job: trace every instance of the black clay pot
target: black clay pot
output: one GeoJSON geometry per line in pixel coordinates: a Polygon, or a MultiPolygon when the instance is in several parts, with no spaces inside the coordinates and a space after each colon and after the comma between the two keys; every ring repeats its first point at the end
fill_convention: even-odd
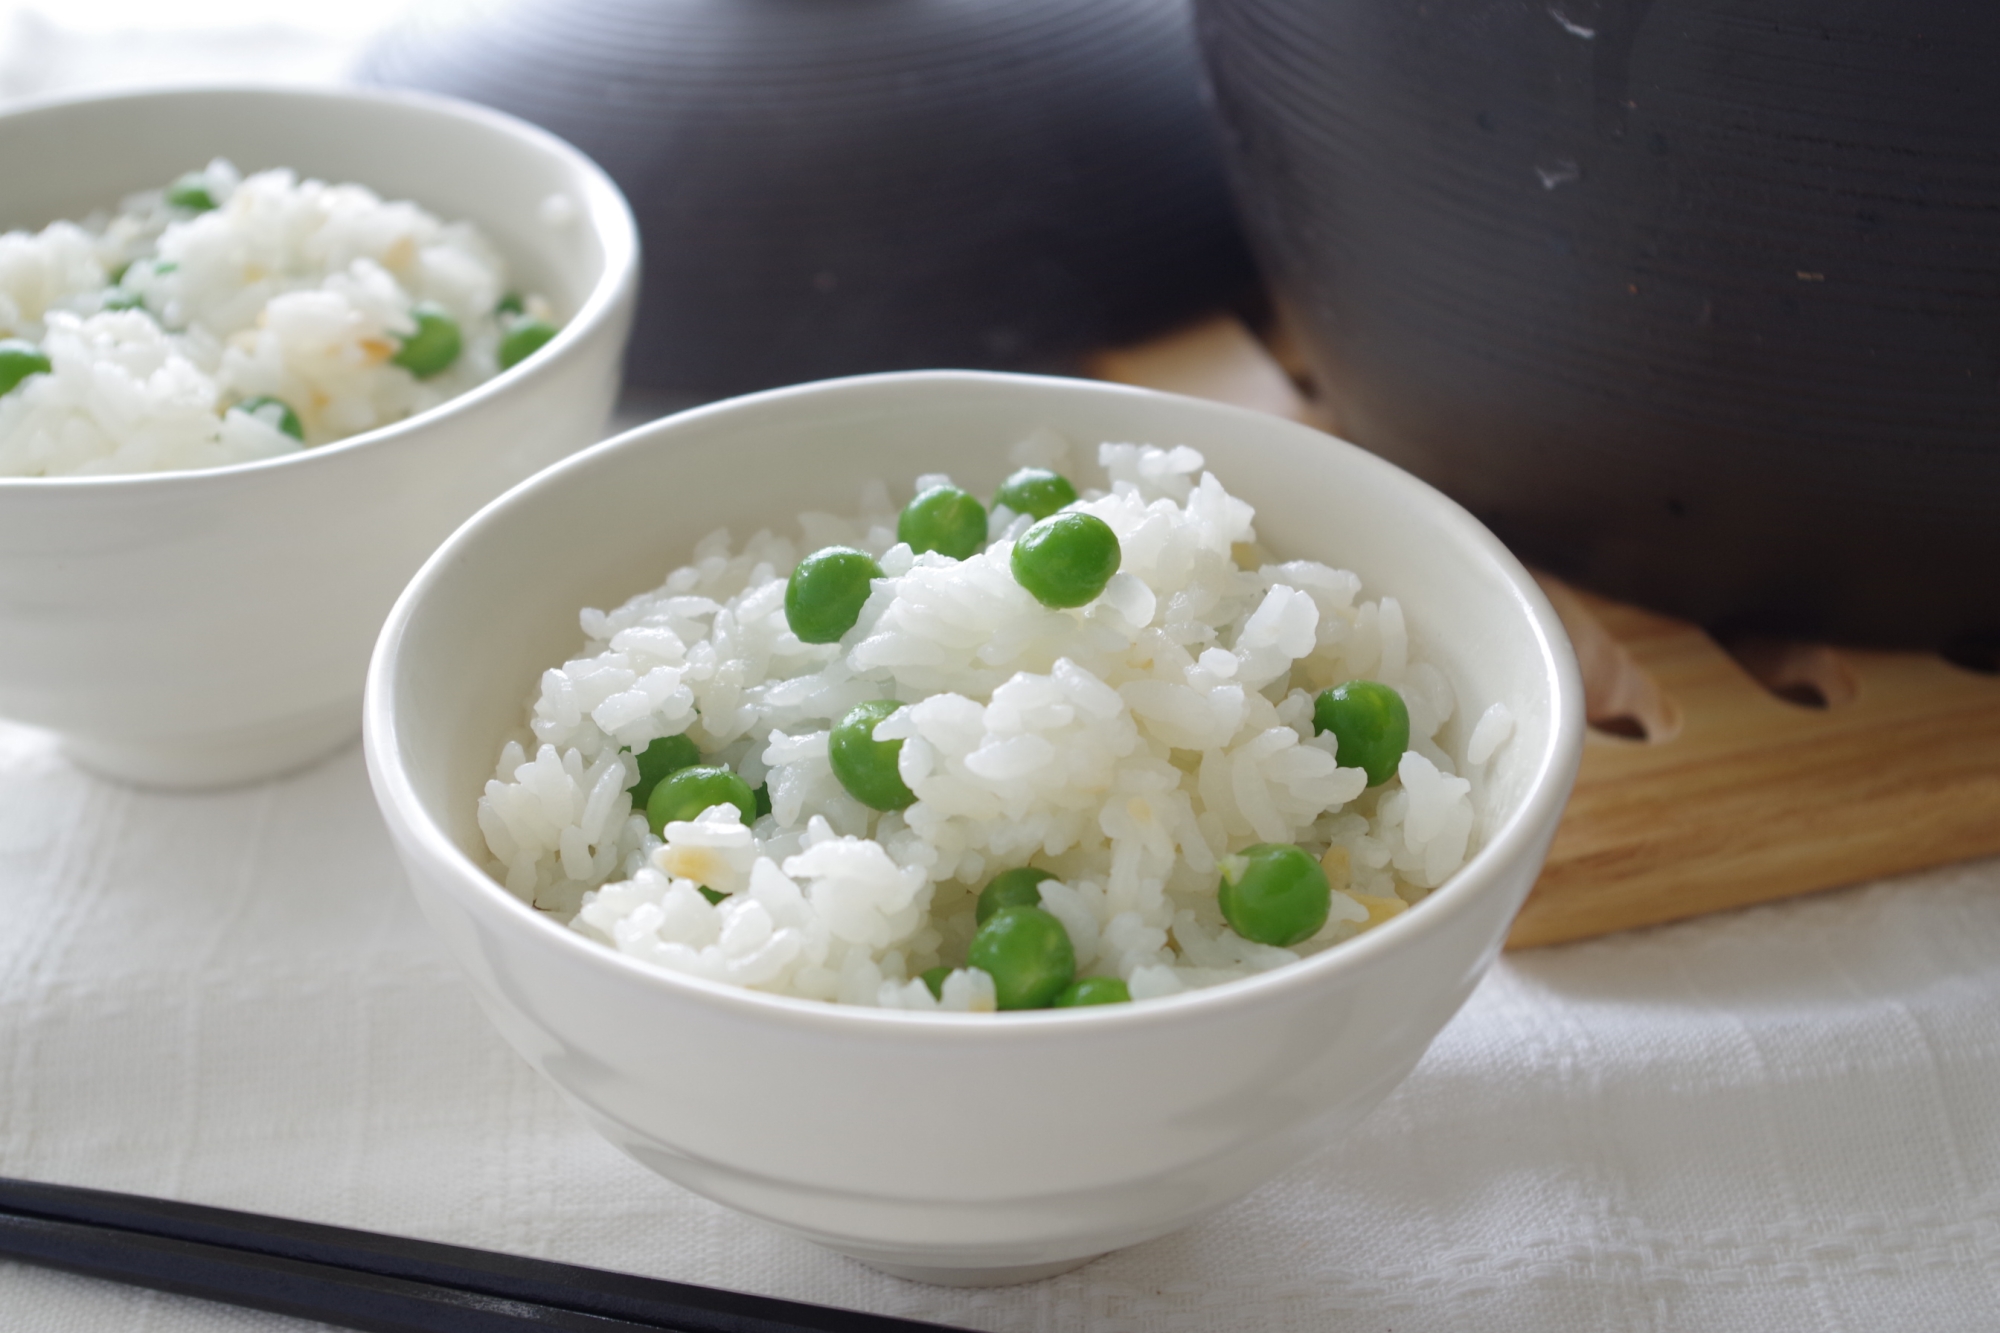
{"type": "Polygon", "coordinates": [[[1136,339],[1254,288],[1205,105],[1185,0],[507,0],[420,10],[367,51],[360,71],[367,81],[447,92],[506,110],[551,129],[596,158],[629,195],[644,236],[645,282],[628,368],[637,383],[704,397],[845,373],[928,366],[1061,368],[1090,347],[1136,339]]]}
{"type": "Polygon", "coordinates": [[[2000,640],[2000,6],[1969,0],[1197,0],[1198,29],[1227,133],[1225,148],[1253,245],[1348,435],[1455,494],[1527,558],[1594,587],[1722,628],[1926,647],[2000,640]]]}

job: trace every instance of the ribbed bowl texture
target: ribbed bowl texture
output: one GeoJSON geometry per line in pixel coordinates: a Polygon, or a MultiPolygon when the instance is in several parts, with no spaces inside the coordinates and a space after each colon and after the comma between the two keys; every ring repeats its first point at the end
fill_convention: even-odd
{"type": "Polygon", "coordinates": [[[1226,148],[1253,244],[1347,435],[1452,493],[1526,558],[1587,585],[1721,628],[1907,646],[1975,648],[2000,642],[2000,11],[1963,1],[1581,0],[1364,4],[1300,0],[1197,0],[1198,29],[1227,131],[1226,148]]]}
{"type": "Polygon", "coordinates": [[[520,0],[474,8],[431,5],[382,37],[363,58],[364,79],[450,93],[501,108],[552,130],[600,161],[630,198],[641,224],[647,270],[628,373],[633,382],[699,398],[860,371],[938,366],[1063,368],[1089,348],[1138,338],[1245,292],[1255,280],[1235,222],[1201,85],[1186,0],[651,0],[520,0]]]}

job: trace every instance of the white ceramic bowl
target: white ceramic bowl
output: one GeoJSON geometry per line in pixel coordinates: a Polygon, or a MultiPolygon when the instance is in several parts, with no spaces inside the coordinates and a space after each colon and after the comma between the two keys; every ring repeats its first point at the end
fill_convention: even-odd
{"type": "Polygon", "coordinates": [[[283,165],[323,179],[364,183],[389,199],[411,198],[445,219],[471,219],[505,255],[516,283],[550,298],[565,326],[543,352],[470,392],[409,420],[284,458],[203,471],[85,478],[0,478],[0,715],[59,731],[78,760],[109,775],[156,785],[201,786],[248,780],[300,766],[354,735],[368,652],[395,596],[434,547],[476,509],[524,477],[600,437],[614,399],[637,286],[635,223],[615,186],[592,162],[558,139],[515,119],[443,98],[370,92],[240,88],[96,97],[32,105],[0,116],[0,231],[78,217],[223,155],[245,171],[283,165]],[[569,220],[551,226],[542,204],[555,195],[568,199],[569,220]]]}
{"type": "MultiPolygon", "coordinates": [[[[390,615],[371,667],[364,733],[372,782],[424,909],[506,1038],[622,1150],[686,1187],[892,1272],[937,1281],[1006,1281],[1038,1276],[1171,1230],[1240,1197],[1359,1118],[1407,1073],[1489,964],[1540,866],[1574,776],[1582,735],[1580,688],[1568,640],[1532,579],[1481,525],[1439,492],[1360,450],[1293,423],[1219,405],[1082,381],[927,371],[803,385],[697,409],[630,432],[549,469],[480,513],[432,558],[390,615]],[[1400,597],[1417,651],[1451,675],[1464,700],[1508,702],[1517,731],[1495,759],[1475,857],[1453,880],[1397,920],[1296,965],[1210,990],[1132,1005],[1001,1015],[909,1014],[766,996],[652,970],[536,914],[489,877],[474,806],[541,670],[579,648],[578,608],[613,605],[657,583],[714,526],[788,528],[797,510],[841,506],[870,475],[905,487],[919,473],[942,470],[982,494],[1002,478],[1008,444],[1048,426],[1088,449],[1102,439],[1196,446],[1232,492],[1252,500],[1265,547],[1355,569],[1369,594],[1400,597]]],[[[1445,735],[1447,750],[1465,740],[1463,717],[1445,735]]]]}

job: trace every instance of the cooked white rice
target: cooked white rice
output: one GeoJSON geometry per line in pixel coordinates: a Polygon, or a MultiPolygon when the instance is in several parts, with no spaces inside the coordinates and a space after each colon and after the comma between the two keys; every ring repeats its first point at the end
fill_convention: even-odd
{"type": "MultiPolygon", "coordinates": [[[[116,213],[0,235],[0,337],[35,342],[52,365],[0,397],[0,475],[45,476],[199,468],[270,457],[333,441],[421,412],[494,376],[502,327],[495,308],[507,291],[505,263],[470,224],[443,222],[411,202],[385,202],[364,186],[304,180],[281,168],[244,177],[219,159],[198,175],[217,208],[197,214],[170,206],[162,189],[133,195],[116,213]],[[422,380],[389,360],[416,326],[411,310],[424,301],[442,308],[461,328],[463,349],[448,369],[422,380]],[[266,396],[292,407],[303,427],[303,443],[279,429],[276,414],[228,410],[242,400],[266,396]]],[[[546,303],[530,297],[528,314],[549,319],[546,303]]]]}
{"type": "MultiPolygon", "coordinates": [[[[1031,520],[996,508],[986,551],[960,562],[895,542],[896,511],[880,482],[865,488],[860,519],[801,514],[802,543],[761,531],[740,546],[718,531],[660,586],[611,611],[582,611],[583,650],[543,675],[524,733],[507,743],[477,811],[497,875],[519,896],[592,938],[665,969],[775,993],[912,1010],[992,1008],[991,979],[964,966],[978,891],[995,873],[1031,862],[1058,877],[1040,884],[1043,905],[1067,927],[1082,975],[1120,976],[1138,1000],[1252,975],[1346,940],[1417,901],[1463,864],[1475,819],[1470,780],[1512,729],[1505,705],[1491,704],[1469,735],[1478,762],[1462,766],[1432,741],[1460,703],[1442,672],[1413,659],[1396,599],[1361,600],[1357,576],[1310,561],[1271,562],[1256,550],[1252,507],[1228,494],[1194,451],[1105,443],[1098,454],[1109,484],[1077,502],[1118,534],[1123,566],[1098,600],[1073,612],[1041,607],[1010,574],[1012,543],[1031,520]],[[1225,925],[1217,905],[1218,858],[1257,842],[1298,843],[1321,857],[1336,892],[1326,928],[1292,950],[1246,942],[1225,925]],[[718,807],[655,838],[626,793],[638,776],[632,751],[679,732],[754,785],[767,781],[773,811],[746,829],[734,807],[718,807]],[[1340,767],[1333,736],[1313,734],[1312,695],[1355,677],[1393,684],[1408,705],[1413,739],[1395,778],[1370,791],[1360,769],[1340,767]],[[839,644],[804,645],[789,630],[782,607],[787,577],[799,557],[833,543],[873,553],[884,571],[856,625],[839,644]],[[846,794],[828,767],[828,729],[858,703],[890,696],[908,703],[874,734],[904,740],[899,772],[918,800],[900,813],[875,813],[846,794]],[[957,967],[936,1000],[918,974],[940,964],[957,967]],[[711,906],[698,885],[729,895],[711,906]]],[[[1016,461],[1061,466],[1061,442],[1045,432],[1016,449],[1016,461]]]]}

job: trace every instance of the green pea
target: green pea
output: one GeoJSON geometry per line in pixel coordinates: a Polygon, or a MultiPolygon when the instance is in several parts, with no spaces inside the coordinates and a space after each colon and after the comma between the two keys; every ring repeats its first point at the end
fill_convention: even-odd
{"type": "Polygon", "coordinates": [[[143,276],[148,272],[155,276],[164,276],[175,272],[179,267],[178,262],[149,258],[130,261],[117,267],[110,275],[111,289],[103,299],[102,308],[108,310],[145,309],[143,294],[125,286],[125,278],[136,275],[143,276]]]}
{"type": "Polygon", "coordinates": [[[703,885],[697,887],[697,891],[712,905],[718,904],[729,895],[703,885]]]}
{"type": "Polygon", "coordinates": [[[954,969],[948,965],[938,965],[922,972],[919,976],[935,999],[942,999],[942,985],[954,969]]]}
{"type": "Polygon", "coordinates": [[[1019,867],[1002,873],[989,882],[978,896],[975,911],[977,924],[983,925],[998,911],[1006,907],[1023,906],[1040,907],[1041,895],[1038,886],[1042,881],[1054,878],[1050,872],[1031,867],[1019,867]]]}
{"type": "Polygon", "coordinates": [[[1075,971],[1074,949],[1064,927],[1055,916],[1037,907],[1007,907],[994,914],[975,934],[968,951],[969,964],[988,973],[993,980],[999,1010],[1048,1008],[1069,984],[1075,971]]]}
{"type": "Polygon", "coordinates": [[[754,789],[753,794],[756,815],[760,818],[772,813],[773,807],[767,783],[760,785],[754,789]]]}
{"type": "Polygon", "coordinates": [[[1334,732],[1337,743],[1337,759],[1341,765],[1365,770],[1370,787],[1380,785],[1396,774],[1402,756],[1409,744],[1409,715],[1404,701],[1393,688],[1373,681],[1355,680],[1318,694],[1314,703],[1314,733],[1334,732]]]}
{"type": "Polygon", "coordinates": [[[832,730],[829,737],[829,759],[834,775],[849,794],[871,808],[884,811],[901,810],[917,799],[899,775],[898,762],[902,740],[879,741],[873,738],[876,725],[903,706],[896,700],[876,700],[856,706],[832,730]]]}
{"type": "Polygon", "coordinates": [[[168,275],[178,270],[179,266],[178,261],[164,260],[153,257],[125,261],[114,268],[108,273],[108,283],[114,286],[122,284],[127,276],[133,275],[134,271],[149,271],[158,276],[168,275]]]}
{"type": "Polygon", "coordinates": [[[495,316],[502,317],[513,315],[520,315],[525,313],[524,299],[519,293],[509,292],[501,297],[495,308],[495,316]]]}
{"type": "Polygon", "coordinates": [[[10,392],[29,376],[50,373],[52,368],[50,360],[36,345],[20,339],[0,339],[0,395],[10,392]]]}
{"type": "Polygon", "coordinates": [[[1025,467],[1018,470],[1006,479],[995,494],[994,503],[996,507],[1003,505],[1017,513],[1030,515],[1037,520],[1047,518],[1076,501],[1077,494],[1072,484],[1060,474],[1044,468],[1025,467]]]}
{"type": "Polygon", "coordinates": [[[1075,980],[1057,996],[1050,1007],[1076,1007],[1131,1002],[1131,997],[1127,983],[1117,977],[1096,976],[1075,980]]]}
{"type": "Polygon", "coordinates": [[[935,551],[955,559],[963,560],[978,552],[985,545],[987,529],[986,511],[976,498],[960,488],[940,484],[916,496],[902,511],[897,524],[897,540],[907,543],[915,553],[935,551]]]}
{"type": "Polygon", "coordinates": [[[411,311],[417,327],[391,359],[393,363],[409,371],[418,379],[430,378],[446,370],[460,355],[462,339],[458,324],[441,308],[431,303],[420,303],[411,311]]]}
{"type": "Polygon", "coordinates": [[[836,546],[821,549],[802,560],[791,573],[784,598],[787,625],[802,642],[820,644],[837,642],[854,626],[868,598],[873,580],[884,576],[874,558],[852,547],[836,546]]]}
{"type": "Polygon", "coordinates": [[[201,172],[191,172],[179,177],[168,189],[165,197],[167,204],[173,207],[196,212],[203,212],[215,209],[217,204],[208,188],[206,178],[201,172]]]}
{"type": "Polygon", "coordinates": [[[643,809],[660,781],[677,771],[700,764],[702,756],[697,746],[684,733],[655,739],[636,756],[639,772],[638,778],[629,789],[634,807],[643,809]]]}
{"type": "Polygon", "coordinates": [[[269,396],[255,396],[238,401],[230,410],[245,413],[275,428],[296,440],[303,442],[303,427],[300,419],[294,410],[280,399],[269,396]]]}
{"type": "Polygon", "coordinates": [[[1011,562],[1015,580],[1045,606],[1060,609],[1084,606],[1100,594],[1121,565],[1121,550],[1115,534],[1103,520],[1086,513],[1067,511],[1039,521],[1023,535],[1013,550],[1011,562]]]}
{"type": "Polygon", "coordinates": [[[662,837],[667,823],[691,821],[715,805],[735,805],[747,826],[755,820],[754,797],[747,783],[727,767],[698,765],[680,769],[659,781],[650,794],[646,806],[647,819],[654,833],[662,837]]]}
{"type": "Polygon", "coordinates": [[[1317,860],[1295,845],[1267,843],[1254,845],[1223,860],[1217,900],[1225,920],[1237,934],[1248,940],[1283,948],[1309,938],[1323,926],[1329,915],[1331,892],[1326,873],[1317,860]]]}
{"type": "Polygon", "coordinates": [[[499,345],[498,355],[499,365],[502,370],[509,369],[533,354],[555,337],[557,330],[553,324],[539,319],[521,319],[513,324],[503,335],[499,345]]]}

